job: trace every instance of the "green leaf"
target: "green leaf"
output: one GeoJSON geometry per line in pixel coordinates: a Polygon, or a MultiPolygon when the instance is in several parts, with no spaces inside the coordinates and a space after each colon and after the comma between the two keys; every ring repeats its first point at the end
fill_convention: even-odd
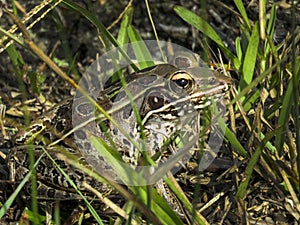
{"type": "Polygon", "coordinates": [[[47,156],[52,162],[59,171],[66,179],[72,187],[78,193],[85,203],[87,207],[95,219],[98,223],[99,224],[103,225],[103,223],[101,219],[96,211],[87,199],[83,194],[78,188],[74,181],[70,178],[70,177],[57,163],[45,149],[45,153],[47,156]]]}
{"type": "Polygon", "coordinates": [[[288,122],[292,105],[293,97],[294,93],[293,86],[293,82],[290,81],[286,90],[283,100],[278,121],[278,125],[277,126],[279,127],[278,132],[275,139],[275,146],[279,154],[280,155],[281,155],[284,142],[286,133],[286,128],[285,126],[288,122]]]}
{"type": "MultiPolygon", "coordinates": [[[[120,45],[122,46],[128,43],[129,39],[127,30],[131,23],[132,23],[133,9],[131,6],[127,11],[121,23],[120,28],[118,34],[117,40],[120,45]]],[[[126,51],[126,49],[123,50],[126,51]]]]}
{"type": "Polygon", "coordinates": [[[128,29],[128,33],[132,46],[134,52],[137,60],[141,69],[148,68],[146,67],[154,66],[155,64],[151,55],[151,54],[148,49],[142,38],[138,32],[133,26],[129,26],[128,29]]]}
{"type": "MultiPolygon", "coordinates": [[[[120,45],[116,39],[114,37],[97,18],[96,15],[77,4],[69,0],[63,0],[62,5],[74,10],[82,15],[92,23],[96,26],[99,32],[99,35],[103,41],[107,50],[111,50],[111,42],[115,47],[119,47],[120,45]]],[[[123,56],[133,68],[135,71],[139,69],[132,63],[130,59],[127,55],[126,52],[124,52],[122,48],[118,48],[123,56]]]]}
{"type": "Polygon", "coordinates": [[[29,72],[28,76],[30,80],[30,84],[31,90],[34,92],[32,93],[40,94],[41,85],[40,84],[38,81],[38,74],[34,72],[29,72]]]}
{"type": "Polygon", "coordinates": [[[33,166],[23,179],[18,186],[14,191],[12,194],[3,205],[0,210],[0,218],[2,218],[5,214],[7,211],[11,206],[16,198],[19,194],[24,185],[28,182],[33,172],[33,171],[39,163],[42,158],[43,156],[44,158],[44,154],[42,154],[36,161],[33,166]]]}
{"type": "MultiPolygon", "coordinates": [[[[138,173],[122,160],[116,158],[113,152],[116,151],[99,138],[92,135],[89,137],[91,142],[96,149],[100,152],[102,157],[111,165],[114,170],[118,172],[119,178],[126,184],[132,184],[132,182],[137,185],[133,186],[127,186],[146,206],[148,201],[148,194],[147,188],[148,182],[141,174],[142,170],[138,173]]],[[[156,192],[154,188],[150,187],[151,201],[151,209],[158,218],[165,224],[183,224],[182,222],[171,208],[161,196],[156,192]]]]}
{"type": "Polygon", "coordinates": [[[236,137],[234,133],[229,129],[222,118],[218,118],[218,124],[220,125],[221,129],[225,131],[225,136],[227,139],[231,144],[233,148],[236,152],[244,157],[247,157],[248,155],[247,151],[244,148],[236,137]]]}
{"type": "Polygon", "coordinates": [[[245,111],[246,112],[247,112],[251,109],[252,109],[253,106],[258,99],[260,99],[260,90],[255,90],[257,91],[253,92],[247,96],[244,98],[246,98],[244,102],[243,107],[245,111]]]}
{"type": "Polygon", "coordinates": [[[277,5],[273,4],[271,10],[270,17],[268,22],[267,33],[268,37],[269,37],[266,43],[265,44],[265,56],[269,53],[270,45],[275,43],[272,42],[272,41],[274,37],[276,20],[276,6],[277,5]]]}
{"type": "Polygon", "coordinates": [[[244,1],[238,0],[234,0],[234,2],[240,13],[243,19],[243,20],[246,24],[248,30],[252,29],[251,28],[247,13],[246,12],[243,2],[244,1]]]}
{"type": "Polygon", "coordinates": [[[239,37],[237,37],[235,42],[236,48],[237,56],[240,61],[242,61],[243,53],[241,45],[241,38],[239,37]]]}
{"type": "Polygon", "coordinates": [[[218,45],[221,49],[229,58],[234,64],[236,68],[239,68],[241,63],[240,62],[236,56],[226,47],[221,39],[212,27],[203,19],[192,12],[180,6],[175,6],[174,9],[177,14],[185,21],[193,26],[204,34],[209,38],[218,44],[218,45]]]}
{"type": "Polygon", "coordinates": [[[247,190],[248,185],[255,166],[266,144],[269,140],[275,136],[278,131],[278,130],[275,129],[269,133],[268,134],[261,142],[260,144],[255,151],[250,160],[246,168],[245,173],[246,174],[245,179],[243,179],[238,188],[236,195],[236,199],[242,199],[245,197],[247,190]]]}
{"type": "Polygon", "coordinates": [[[250,84],[253,78],[253,77],[255,66],[257,59],[258,48],[259,42],[259,26],[258,22],[257,22],[254,27],[247,48],[242,68],[243,80],[244,81],[240,83],[240,90],[242,90],[245,86],[246,85],[250,84]]]}
{"type": "Polygon", "coordinates": [[[37,216],[39,217],[36,217],[37,215],[26,207],[24,212],[27,214],[28,218],[28,220],[36,224],[40,224],[41,222],[45,222],[46,220],[46,216],[40,215],[37,216]]]}

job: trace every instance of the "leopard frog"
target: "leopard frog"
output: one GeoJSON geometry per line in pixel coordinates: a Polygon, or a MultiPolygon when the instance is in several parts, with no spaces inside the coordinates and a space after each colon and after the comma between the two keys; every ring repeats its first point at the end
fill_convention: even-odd
{"type": "MultiPolygon", "coordinates": [[[[188,115],[196,115],[198,111],[211,104],[214,98],[216,102],[227,92],[232,82],[231,79],[202,67],[194,64],[195,60],[184,56],[174,58],[173,64],[161,64],[136,72],[125,77],[125,83],[117,82],[110,84],[94,96],[95,101],[109,114],[112,119],[108,119],[100,113],[96,112],[95,108],[83,96],[77,96],[73,99],[69,99],[56,107],[47,114],[36,120],[29,128],[19,133],[15,139],[15,148],[11,150],[8,159],[10,167],[11,180],[21,181],[28,171],[29,161],[24,149],[30,142],[33,146],[37,158],[46,150],[74,181],[82,191],[86,191],[82,185],[82,181],[86,181],[103,193],[109,191],[109,187],[96,181],[57,157],[57,146],[80,159],[82,163],[86,164],[103,175],[110,174],[112,179],[118,174],[109,164],[104,161],[98,150],[91,144],[88,138],[91,134],[100,138],[113,147],[117,149],[124,162],[136,168],[143,164],[143,151],[156,162],[165,161],[164,156],[178,150],[178,132],[185,129],[186,145],[191,141],[190,137],[197,132],[197,120],[188,115]]],[[[36,169],[38,176],[38,197],[49,199],[68,199],[78,197],[60,172],[47,157],[43,157],[36,169]]]]}

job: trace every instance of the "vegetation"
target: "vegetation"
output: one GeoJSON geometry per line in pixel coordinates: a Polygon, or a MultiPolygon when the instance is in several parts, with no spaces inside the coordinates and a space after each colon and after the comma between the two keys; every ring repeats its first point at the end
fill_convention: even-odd
{"type": "MultiPolygon", "coordinates": [[[[204,58],[215,68],[221,68],[237,80],[237,85],[231,91],[232,98],[228,105],[230,121],[225,131],[224,147],[233,163],[227,170],[203,173],[213,181],[207,186],[198,182],[191,187],[184,187],[183,183],[180,190],[177,182],[167,178],[166,182],[192,217],[189,224],[208,224],[212,223],[229,224],[234,222],[246,224],[254,221],[267,223],[296,224],[300,219],[300,204],[299,200],[300,186],[300,116],[299,112],[300,96],[300,62],[299,47],[300,33],[296,18],[299,9],[292,2],[288,6],[291,29],[280,41],[277,37],[278,15],[281,5],[260,0],[257,6],[257,18],[253,19],[242,0],[234,0],[234,5],[219,4],[230,11],[236,24],[232,24],[232,29],[239,29],[234,39],[234,48],[228,47],[217,29],[210,24],[204,16],[200,16],[183,6],[174,6],[172,17],[181,18],[187,26],[200,33],[203,40],[202,46],[204,58]],[[225,190],[218,187],[217,182],[223,183],[225,190]],[[200,198],[198,202],[192,199],[200,198]]],[[[0,11],[4,20],[10,19],[16,27],[13,31],[1,26],[0,54],[8,53],[0,60],[3,68],[5,63],[12,65],[9,76],[1,74],[2,82],[9,77],[18,82],[18,90],[22,107],[17,107],[19,114],[9,109],[17,108],[1,95],[0,101],[2,108],[6,105],[9,110],[6,116],[0,114],[1,146],[7,146],[11,138],[21,126],[20,121],[28,126],[35,116],[34,107],[42,112],[60,101],[65,93],[61,93],[72,86],[77,89],[81,73],[88,64],[80,61],[80,56],[72,51],[72,39],[66,36],[67,27],[59,13],[65,10],[71,15],[86,19],[87,23],[94,26],[99,38],[98,45],[102,44],[103,48],[107,50],[132,42],[143,40],[143,35],[134,24],[135,8],[143,4],[150,22],[144,26],[152,28],[155,37],[159,39],[162,31],[157,32],[157,25],[151,16],[153,10],[147,1],[135,5],[131,0],[125,5],[110,29],[102,21],[90,1],[86,1],[86,7],[74,1],[65,0],[61,1],[43,1],[21,19],[20,14],[22,7],[15,1],[0,2],[0,11]],[[43,24],[46,14],[54,21],[54,25],[61,35],[54,41],[60,41],[59,45],[43,47],[30,30],[33,23],[43,24]],[[51,87],[51,82],[59,84],[60,88],[51,87]],[[28,102],[27,99],[35,99],[34,103],[28,102]],[[64,55],[64,59],[56,57],[60,54],[64,55]],[[53,95],[52,99],[48,96],[49,92],[53,95]]],[[[68,162],[101,182],[105,182],[112,186],[127,200],[122,206],[112,202],[104,203],[114,209],[114,216],[103,218],[79,190],[68,175],[64,174],[71,185],[81,196],[93,219],[89,219],[100,224],[138,224],[142,221],[152,224],[184,224],[188,222],[177,215],[153,187],[144,186],[138,187],[125,187],[105,179],[74,160],[68,158],[68,162]],[[149,207],[149,198],[153,200],[149,207]]],[[[31,198],[31,208],[22,211],[23,216],[17,219],[23,224],[26,219],[36,224],[44,224],[46,219],[39,207],[35,189],[37,187],[35,169],[41,159],[34,159],[31,149],[31,171],[12,193],[1,191],[0,221],[9,221],[10,213],[23,186],[31,179],[32,187],[31,198]]],[[[61,218],[69,218],[55,208],[52,224],[62,224],[61,218]]],[[[116,3],[103,1],[103,7],[118,7],[116,3]]],[[[38,29],[45,29],[45,35],[51,34],[51,28],[45,26],[38,29]]],[[[102,147],[106,145],[95,138],[94,143],[102,147]]],[[[93,190],[102,201],[106,201],[105,197],[93,190]]],[[[11,183],[4,183],[4,177],[2,187],[9,187],[11,183]]],[[[210,3],[201,0],[202,7],[210,3]]],[[[194,173],[196,177],[200,181],[200,174],[194,173]]],[[[10,89],[3,88],[0,94],[10,89]]],[[[126,50],[122,53],[126,58],[126,50]]],[[[146,63],[142,68],[150,66],[146,63]]],[[[85,219],[80,217],[79,222],[85,219]]]]}

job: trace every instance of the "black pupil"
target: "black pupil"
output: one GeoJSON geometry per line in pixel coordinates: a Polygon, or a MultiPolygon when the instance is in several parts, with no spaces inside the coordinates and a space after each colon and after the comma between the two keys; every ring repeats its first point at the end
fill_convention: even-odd
{"type": "Polygon", "coordinates": [[[175,81],[177,85],[183,88],[187,86],[189,82],[188,81],[187,79],[181,78],[175,81]]]}

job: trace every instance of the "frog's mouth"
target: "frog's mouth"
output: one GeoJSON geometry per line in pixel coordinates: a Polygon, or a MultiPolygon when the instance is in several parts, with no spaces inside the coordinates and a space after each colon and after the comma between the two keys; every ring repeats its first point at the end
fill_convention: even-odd
{"type": "Polygon", "coordinates": [[[214,99],[215,102],[219,102],[222,98],[227,92],[230,88],[230,84],[226,82],[223,82],[208,88],[205,90],[201,90],[194,93],[190,96],[191,101],[195,104],[195,108],[198,109],[204,108],[211,104],[212,99],[214,99]]]}

